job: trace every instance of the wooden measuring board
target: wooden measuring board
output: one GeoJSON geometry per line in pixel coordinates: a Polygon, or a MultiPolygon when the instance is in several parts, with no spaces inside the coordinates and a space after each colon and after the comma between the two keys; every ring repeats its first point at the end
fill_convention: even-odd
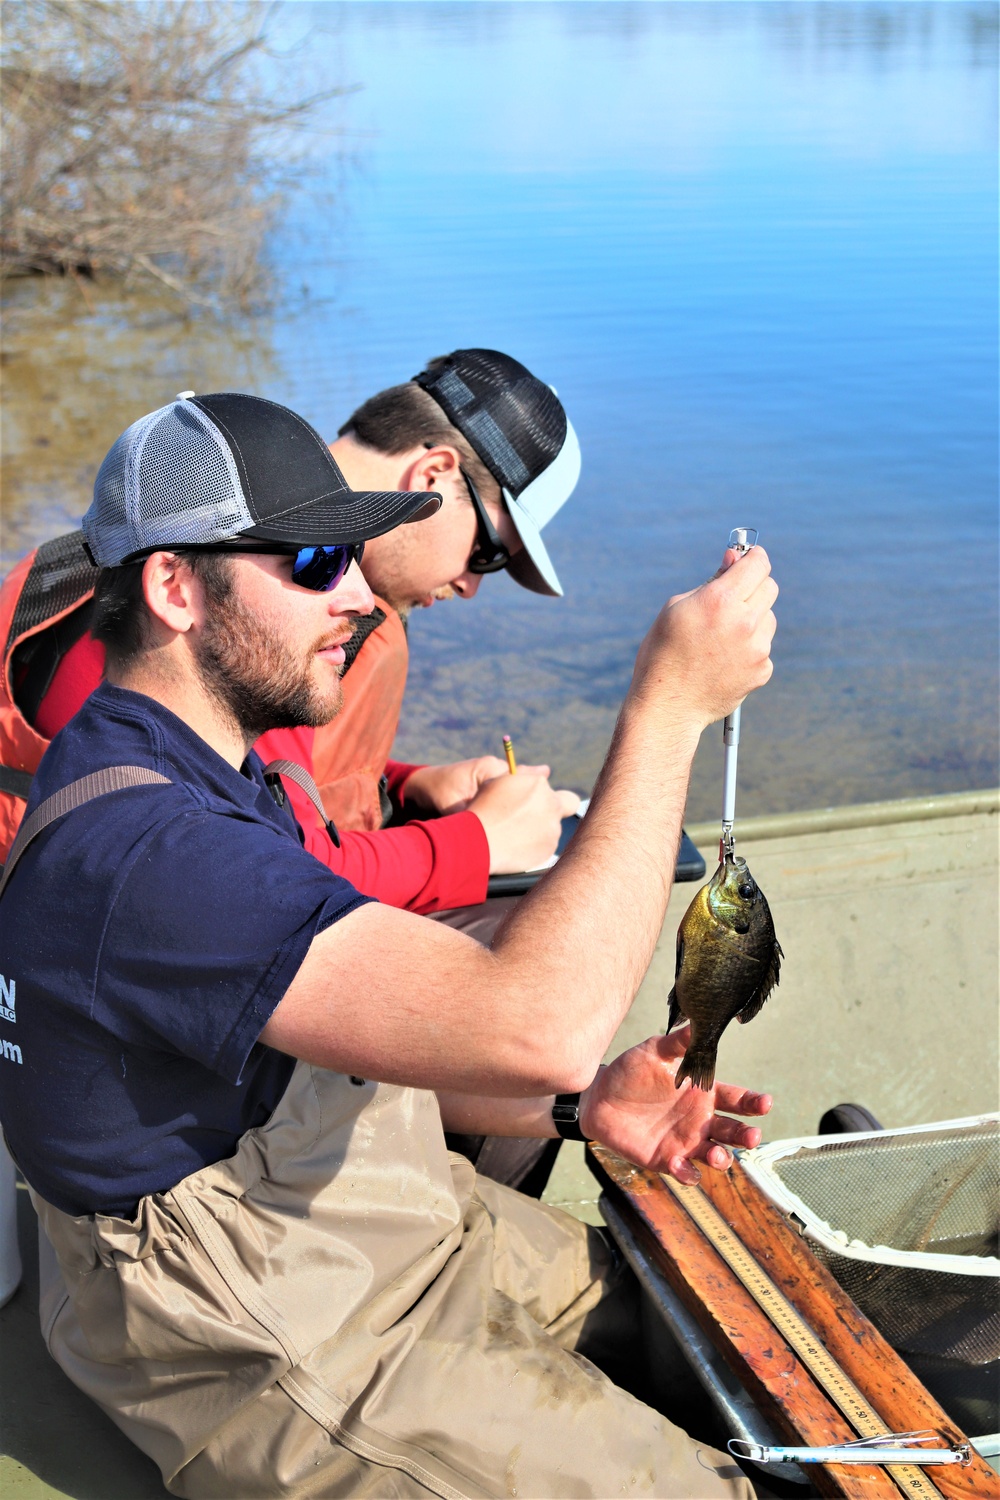
{"type": "MultiPolygon", "coordinates": [[[[605,1148],[590,1145],[588,1163],[649,1256],[774,1427],[789,1443],[814,1446],[845,1442],[877,1432],[932,1428],[951,1442],[968,1440],[738,1164],[727,1175],[702,1168],[702,1187],[689,1189],[633,1166],[605,1148]]],[[[969,1467],[809,1465],[809,1477],[821,1494],[857,1500],[942,1500],[993,1500],[1000,1495],[1000,1476],[975,1453],[969,1467]]]]}

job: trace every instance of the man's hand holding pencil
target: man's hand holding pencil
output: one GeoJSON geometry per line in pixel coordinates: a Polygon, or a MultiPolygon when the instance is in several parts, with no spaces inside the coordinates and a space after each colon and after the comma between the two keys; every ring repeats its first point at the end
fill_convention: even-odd
{"type": "Polygon", "coordinates": [[[503,735],[504,758],[484,756],[450,765],[420,768],[403,783],[404,810],[419,818],[421,811],[445,814],[470,810],[481,820],[490,846],[490,874],[514,873],[544,865],[554,854],[559,841],[562,819],[579,811],[580,797],[572,791],[553,789],[549,783],[550,766],[518,765],[510,736],[503,735]]]}

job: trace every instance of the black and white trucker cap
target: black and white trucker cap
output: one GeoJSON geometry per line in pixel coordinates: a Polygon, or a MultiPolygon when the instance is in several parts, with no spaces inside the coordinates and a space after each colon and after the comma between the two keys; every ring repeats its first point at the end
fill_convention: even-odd
{"type": "Polygon", "coordinates": [[[541,594],[562,595],[563,591],[540,534],[542,529],[571,495],[581,472],[581,457],[578,439],[554,390],[533,375],[516,360],[495,350],[463,349],[434,362],[413,379],[441,406],[452,425],[462,433],[501,487],[504,501],[524,546],[506,569],[525,588],[541,594]]]}
{"type": "Polygon", "coordinates": [[[420,520],[440,508],[441,496],[425,492],[352,492],[325,442],[305,420],[282,405],[252,395],[230,392],[198,396],[186,391],[169,404],[134,422],[115,442],[98,471],[92,503],[83,521],[84,535],[95,564],[109,568],[159,549],[229,541],[240,536],[271,541],[284,547],[360,542],[385,533],[403,522],[420,520]]]}

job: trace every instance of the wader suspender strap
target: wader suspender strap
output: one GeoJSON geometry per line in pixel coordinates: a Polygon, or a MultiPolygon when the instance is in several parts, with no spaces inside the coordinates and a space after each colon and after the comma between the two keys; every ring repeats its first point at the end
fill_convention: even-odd
{"type": "MultiPolygon", "coordinates": [[[[133,766],[112,766],[86,776],[66,786],[41,803],[22,824],[12,845],[0,879],[1,897],[17,863],[30,842],[56,819],[94,799],[112,792],[145,785],[170,784],[170,779],[145,767],[133,766]]],[[[275,760],[264,769],[264,777],[286,776],[297,783],[309,797],[326,827],[335,846],[340,849],[340,839],[334,824],[327,819],[317,787],[309,772],[298,763],[285,760],[275,760]]]]}
{"type": "MultiPolygon", "coordinates": [[[[308,796],[325,827],[335,847],[339,849],[342,845],[334,822],[328,818],[315,782],[312,776],[300,763],[279,759],[271,762],[264,768],[264,776],[272,790],[272,795],[277,790],[275,780],[279,776],[287,777],[298,785],[308,796]]],[[[284,797],[283,792],[280,800],[276,797],[279,806],[283,805],[284,797]]]]}
{"type": "Polygon", "coordinates": [[[0,880],[0,892],[1,896],[21,856],[32,840],[55,820],[90,801],[114,791],[140,786],[158,784],[170,784],[170,779],[145,767],[133,766],[112,766],[86,776],[66,786],[42,802],[22,824],[12,846],[0,880]]]}

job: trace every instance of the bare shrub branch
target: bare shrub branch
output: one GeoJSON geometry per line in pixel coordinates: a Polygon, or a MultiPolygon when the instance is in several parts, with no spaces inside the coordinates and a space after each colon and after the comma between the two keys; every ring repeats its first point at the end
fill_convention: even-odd
{"type": "Polygon", "coordinates": [[[263,241],[296,174],[290,136],[320,103],[345,90],[333,89],[304,98],[284,97],[277,67],[267,50],[266,30],[271,7],[256,3],[227,3],[223,0],[7,0],[3,7],[2,115],[4,143],[0,197],[0,275],[44,272],[158,281],[198,302],[209,289],[224,299],[246,299],[261,283],[263,241]]]}

